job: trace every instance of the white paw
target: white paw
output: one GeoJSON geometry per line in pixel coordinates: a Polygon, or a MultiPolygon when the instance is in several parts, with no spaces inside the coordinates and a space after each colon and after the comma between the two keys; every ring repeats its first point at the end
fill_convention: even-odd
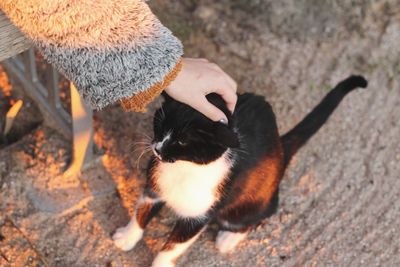
{"type": "Polygon", "coordinates": [[[238,233],[227,231],[219,231],[216,240],[216,245],[218,249],[221,253],[227,253],[231,251],[235,248],[237,244],[241,241],[247,236],[247,232],[243,233],[238,233]]]}
{"type": "Polygon", "coordinates": [[[113,238],[115,246],[124,251],[128,251],[132,249],[142,237],[143,235],[143,229],[140,228],[137,224],[133,224],[133,226],[131,223],[124,227],[118,228],[112,238],[113,238]]]}
{"type": "Polygon", "coordinates": [[[154,260],[151,266],[152,267],[174,267],[175,265],[173,261],[172,261],[167,257],[163,257],[162,255],[158,255],[154,260]]]}

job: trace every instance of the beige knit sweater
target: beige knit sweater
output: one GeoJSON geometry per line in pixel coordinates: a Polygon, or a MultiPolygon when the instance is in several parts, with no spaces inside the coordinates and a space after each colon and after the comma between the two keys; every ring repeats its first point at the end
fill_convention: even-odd
{"type": "Polygon", "coordinates": [[[74,83],[86,102],[95,109],[99,109],[120,100],[127,111],[145,111],[146,105],[156,97],[176,76],[182,65],[181,59],[183,51],[180,41],[166,28],[160,22],[152,13],[146,3],[140,0],[0,0],[0,7],[15,25],[19,27],[35,44],[47,60],[51,63],[63,74],[74,83]]]}

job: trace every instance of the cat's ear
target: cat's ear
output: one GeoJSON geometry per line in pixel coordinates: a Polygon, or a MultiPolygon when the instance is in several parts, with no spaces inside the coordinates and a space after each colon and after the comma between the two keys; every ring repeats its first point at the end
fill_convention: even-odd
{"type": "Polygon", "coordinates": [[[223,124],[219,122],[215,122],[214,127],[214,135],[218,143],[226,147],[232,148],[236,148],[239,147],[239,142],[237,134],[231,129],[226,125],[223,124]]]}

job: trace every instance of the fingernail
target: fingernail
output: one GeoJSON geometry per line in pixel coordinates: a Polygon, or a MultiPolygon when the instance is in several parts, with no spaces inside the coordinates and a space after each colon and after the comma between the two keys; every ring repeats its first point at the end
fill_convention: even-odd
{"type": "Polygon", "coordinates": [[[227,125],[228,123],[226,119],[220,119],[219,122],[223,124],[227,125]]]}

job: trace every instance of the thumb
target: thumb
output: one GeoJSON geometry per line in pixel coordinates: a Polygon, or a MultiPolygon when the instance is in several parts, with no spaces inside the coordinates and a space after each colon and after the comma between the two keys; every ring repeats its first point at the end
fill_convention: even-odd
{"type": "Polygon", "coordinates": [[[201,101],[198,102],[198,105],[192,107],[194,108],[210,119],[217,122],[217,121],[224,120],[227,124],[228,122],[226,115],[219,109],[208,101],[204,95],[201,100],[201,101]]]}

